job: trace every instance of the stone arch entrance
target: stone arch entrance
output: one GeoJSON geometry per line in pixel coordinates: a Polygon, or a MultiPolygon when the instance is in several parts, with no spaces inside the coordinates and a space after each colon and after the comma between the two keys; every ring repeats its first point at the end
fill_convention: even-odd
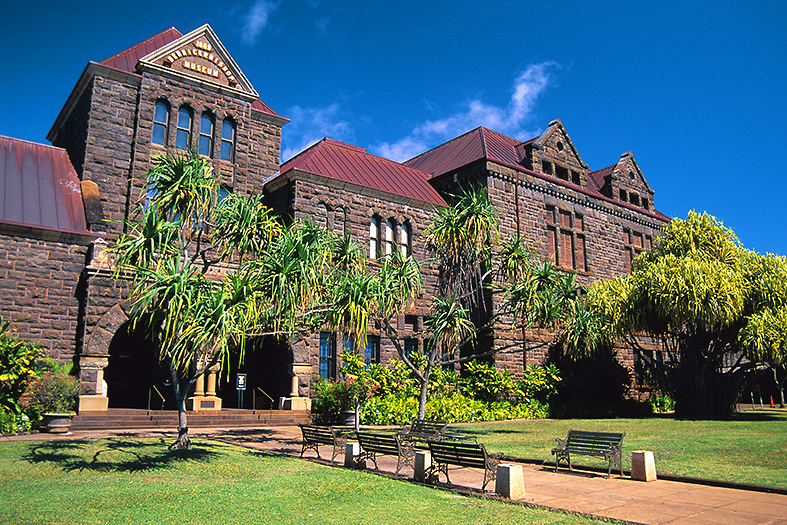
{"type": "Polygon", "coordinates": [[[142,330],[132,330],[129,322],[125,322],[116,332],[109,346],[108,365],[104,372],[110,408],[161,409],[175,409],[174,393],[168,366],[159,360],[154,341],[142,330]]]}
{"type": "Polygon", "coordinates": [[[285,342],[276,341],[269,338],[262,340],[250,341],[246,350],[244,362],[239,365],[237,357],[231,358],[229,374],[222,371],[219,386],[219,396],[223,399],[223,407],[234,408],[257,409],[278,409],[279,399],[290,396],[292,388],[293,355],[289,345],[285,342]],[[247,384],[242,401],[242,406],[239,406],[240,399],[236,389],[236,377],[237,373],[245,373],[247,378],[247,384]]]}

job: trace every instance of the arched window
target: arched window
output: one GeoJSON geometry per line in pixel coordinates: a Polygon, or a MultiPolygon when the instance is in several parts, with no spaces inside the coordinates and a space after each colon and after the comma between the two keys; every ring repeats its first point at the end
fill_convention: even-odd
{"type": "Polygon", "coordinates": [[[233,161],[235,133],[235,127],[233,122],[229,119],[224,119],[222,124],[221,145],[221,149],[220,156],[221,160],[233,161]]]}
{"type": "Polygon", "coordinates": [[[206,112],[201,115],[199,142],[199,154],[205,156],[212,157],[213,151],[213,129],[214,121],[213,117],[210,113],[206,112]]]}
{"type": "Polygon", "coordinates": [[[380,222],[380,218],[376,215],[371,217],[370,224],[370,229],[369,234],[370,238],[369,255],[369,259],[374,260],[378,258],[378,251],[380,222]]]}
{"type": "Polygon", "coordinates": [[[406,222],[400,225],[400,233],[399,237],[400,249],[402,256],[407,256],[411,255],[411,228],[409,223],[406,222]]]}
{"type": "Polygon", "coordinates": [[[164,100],[158,100],[155,105],[152,139],[152,143],[167,146],[167,141],[169,118],[169,106],[164,100]]]}
{"type": "Polygon", "coordinates": [[[187,150],[189,147],[189,142],[192,124],[192,113],[189,107],[181,107],[178,112],[178,116],[175,148],[182,150],[187,150]]]}

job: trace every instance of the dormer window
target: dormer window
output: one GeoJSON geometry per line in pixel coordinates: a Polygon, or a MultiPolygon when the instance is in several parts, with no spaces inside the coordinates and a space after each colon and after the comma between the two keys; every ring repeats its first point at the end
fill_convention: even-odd
{"type": "Polygon", "coordinates": [[[572,183],[578,186],[581,186],[581,178],[579,173],[575,171],[571,171],[572,177],[572,183]]]}
{"type": "Polygon", "coordinates": [[[643,197],[642,200],[642,208],[646,210],[649,210],[649,201],[648,199],[643,197]]]}
{"type": "Polygon", "coordinates": [[[569,177],[567,168],[557,165],[555,165],[555,172],[556,176],[562,180],[567,181],[569,180],[569,177]]]}
{"type": "Polygon", "coordinates": [[[640,204],[640,200],[638,195],[633,193],[631,193],[629,197],[630,197],[630,202],[632,205],[639,206],[640,204]]]}
{"type": "Polygon", "coordinates": [[[626,190],[620,189],[620,201],[625,202],[627,202],[628,201],[627,194],[626,190]]]}
{"type": "Polygon", "coordinates": [[[542,161],[542,171],[544,174],[551,175],[552,173],[552,166],[551,162],[546,161],[542,161]]]}

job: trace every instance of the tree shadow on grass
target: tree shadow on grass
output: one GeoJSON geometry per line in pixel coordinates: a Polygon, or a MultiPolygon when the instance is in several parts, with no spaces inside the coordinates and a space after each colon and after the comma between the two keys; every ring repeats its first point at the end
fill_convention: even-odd
{"type": "Polygon", "coordinates": [[[202,443],[187,450],[168,451],[166,437],[155,440],[135,440],[123,439],[54,441],[32,443],[27,453],[23,454],[22,459],[32,464],[51,464],[65,471],[116,472],[136,473],[163,469],[180,462],[208,462],[222,454],[216,450],[218,445],[207,443],[202,443]]]}

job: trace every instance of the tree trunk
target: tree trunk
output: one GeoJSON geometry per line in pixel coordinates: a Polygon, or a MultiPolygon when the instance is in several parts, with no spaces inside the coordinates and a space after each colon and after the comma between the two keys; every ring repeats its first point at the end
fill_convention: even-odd
{"type": "Polygon", "coordinates": [[[187,417],[186,410],[186,399],[188,395],[190,382],[186,382],[185,386],[180,383],[176,367],[170,367],[178,412],[178,436],[175,442],[170,445],[169,450],[179,450],[190,449],[191,445],[188,435],[187,417]]]}
{"type": "Polygon", "coordinates": [[[735,374],[718,372],[712,364],[693,355],[684,355],[677,369],[673,370],[669,377],[675,396],[676,405],[675,410],[676,416],[686,418],[703,418],[726,417],[733,413],[738,395],[739,377],[735,374]]]}

